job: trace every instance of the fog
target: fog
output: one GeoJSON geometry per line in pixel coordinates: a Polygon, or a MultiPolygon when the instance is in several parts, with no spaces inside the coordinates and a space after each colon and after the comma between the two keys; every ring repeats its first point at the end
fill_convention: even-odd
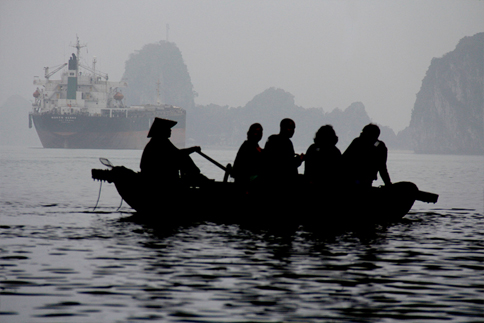
{"type": "Polygon", "coordinates": [[[416,95],[432,58],[441,56],[454,49],[460,39],[484,31],[484,1],[455,1],[439,0],[417,1],[209,1],[149,0],[138,1],[124,0],[70,1],[46,0],[42,1],[0,0],[0,105],[10,96],[16,94],[30,100],[35,89],[32,83],[34,75],[43,77],[45,65],[51,67],[67,62],[77,35],[88,47],[81,52],[83,64],[90,65],[93,57],[97,58],[97,69],[110,75],[110,81],[119,81],[124,72],[124,64],[130,54],[147,44],[167,39],[176,43],[181,51],[197,94],[196,103],[243,106],[257,94],[270,87],[282,88],[295,96],[296,104],[306,108],[321,107],[328,112],[337,107],[344,109],[355,101],[363,102],[369,115],[374,122],[390,126],[397,132],[408,125],[416,95]]]}

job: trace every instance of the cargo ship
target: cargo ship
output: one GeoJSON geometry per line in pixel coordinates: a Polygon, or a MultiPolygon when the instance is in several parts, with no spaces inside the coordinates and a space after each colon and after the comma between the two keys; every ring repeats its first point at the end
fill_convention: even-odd
{"type": "Polygon", "coordinates": [[[33,95],[35,99],[32,111],[29,115],[29,127],[35,126],[39,138],[44,148],[101,149],[143,149],[148,141],[147,133],[155,117],[169,119],[179,122],[172,130],[171,140],[178,148],[183,148],[185,144],[185,129],[186,111],[182,108],[166,104],[161,104],[158,97],[156,104],[133,106],[125,106],[121,88],[127,87],[127,82],[114,82],[108,81],[108,74],[96,70],[96,58],[94,58],[91,67],[80,64],[80,49],[86,45],[81,45],[78,38],[76,44],[77,54],[73,53],[68,62],[51,69],[46,67],[44,81],[35,76],[33,84],[37,87],[33,95]],[[61,79],[52,81],[50,77],[61,70],[61,79]]]}

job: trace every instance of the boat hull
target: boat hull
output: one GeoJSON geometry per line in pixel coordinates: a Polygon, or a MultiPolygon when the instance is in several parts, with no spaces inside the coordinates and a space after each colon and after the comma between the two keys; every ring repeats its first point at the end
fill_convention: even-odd
{"type": "Polygon", "coordinates": [[[110,170],[92,170],[93,178],[114,183],[118,192],[124,200],[146,220],[154,223],[205,221],[258,224],[264,223],[271,225],[282,222],[292,225],[304,225],[308,227],[320,228],[330,225],[340,225],[344,226],[397,221],[407,214],[417,199],[435,203],[439,195],[419,191],[416,185],[410,182],[400,182],[384,188],[348,189],[322,191],[302,182],[290,192],[279,190],[274,186],[271,190],[270,185],[254,193],[248,193],[235,183],[217,182],[210,182],[198,187],[186,185],[171,191],[163,191],[153,189],[153,184],[143,179],[140,174],[123,167],[115,167],[110,170]]]}
{"type": "MultiPolygon", "coordinates": [[[[40,140],[44,148],[98,149],[143,149],[149,140],[147,136],[150,127],[155,116],[112,117],[60,114],[31,114],[31,118],[38,134],[40,140]]],[[[183,148],[185,144],[185,115],[163,116],[179,123],[172,129],[172,136],[171,140],[178,148],[183,148]]]]}

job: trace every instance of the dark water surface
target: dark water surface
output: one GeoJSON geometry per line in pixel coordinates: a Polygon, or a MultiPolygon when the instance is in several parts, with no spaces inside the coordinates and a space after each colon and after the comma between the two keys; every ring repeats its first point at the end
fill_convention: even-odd
{"type": "MultiPolygon", "coordinates": [[[[393,181],[411,180],[423,190],[441,194],[437,205],[416,202],[411,212],[400,222],[385,226],[324,234],[304,231],[284,232],[209,223],[175,228],[153,228],[127,220],[133,211],[124,204],[117,210],[121,201],[113,185],[103,184],[99,207],[94,211],[100,184],[90,179],[90,168],[102,168],[97,157],[107,157],[115,164],[122,164],[137,170],[141,151],[92,150],[61,150],[9,147],[0,147],[0,322],[318,322],[484,322],[484,156],[417,155],[409,152],[389,152],[389,170],[393,181]]],[[[207,154],[224,164],[232,161],[236,152],[227,150],[205,150],[207,154]]],[[[200,157],[195,157],[203,172],[213,178],[221,179],[224,174],[200,157]]]]}

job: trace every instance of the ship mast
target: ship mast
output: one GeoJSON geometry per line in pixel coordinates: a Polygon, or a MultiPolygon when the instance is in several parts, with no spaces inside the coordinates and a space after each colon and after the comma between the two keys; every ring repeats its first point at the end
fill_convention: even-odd
{"type": "MultiPolygon", "coordinates": [[[[70,46],[77,49],[77,66],[79,66],[80,62],[80,52],[81,48],[86,47],[88,46],[85,44],[80,44],[79,38],[76,34],[77,41],[75,46],[70,46]]],[[[78,68],[79,67],[76,67],[76,71],[78,68]]]]}
{"type": "Polygon", "coordinates": [[[157,105],[161,105],[160,89],[160,80],[159,78],[156,84],[157,84],[157,105]]]}
{"type": "Polygon", "coordinates": [[[80,49],[87,46],[85,45],[81,45],[79,41],[79,36],[78,38],[76,34],[77,39],[76,46],[71,46],[77,48],[77,56],[73,53],[68,63],[68,75],[67,94],[66,98],[69,100],[76,100],[77,98],[79,69],[80,49]]]}
{"type": "Polygon", "coordinates": [[[97,76],[96,75],[96,71],[95,71],[97,60],[95,56],[93,58],[92,67],[93,77],[97,76]]]}

